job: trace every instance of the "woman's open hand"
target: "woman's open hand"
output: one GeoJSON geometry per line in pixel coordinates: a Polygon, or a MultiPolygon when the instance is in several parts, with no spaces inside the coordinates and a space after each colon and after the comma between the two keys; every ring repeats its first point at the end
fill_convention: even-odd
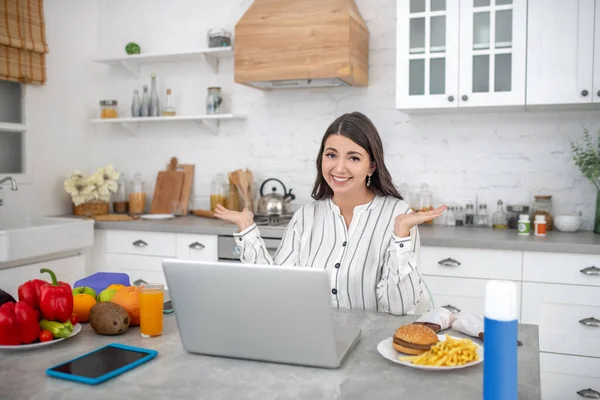
{"type": "Polygon", "coordinates": [[[395,220],[394,230],[394,234],[399,237],[406,237],[410,235],[410,229],[415,226],[432,220],[440,216],[444,213],[447,208],[448,207],[444,205],[429,211],[422,211],[414,213],[404,214],[398,215],[395,220]]]}
{"type": "Polygon", "coordinates": [[[245,208],[241,212],[229,210],[218,203],[215,209],[215,217],[228,222],[235,224],[238,228],[239,232],[241,232],[249,227],[254,223],[253,218],[254,216],[252,212],[245,208]]]}

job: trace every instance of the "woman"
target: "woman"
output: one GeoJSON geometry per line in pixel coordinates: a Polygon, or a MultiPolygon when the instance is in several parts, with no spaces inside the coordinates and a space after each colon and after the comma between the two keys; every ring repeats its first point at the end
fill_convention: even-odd
{"type": "Polygon", "coordinates": [[[317,177],[311,194],[315,200],[295,212],[285,232],[280,246],[273,259],[268,253],[257,226],[253,222],[253,214],[245,208],[242,212],[232,211],[218,205],[214,216],[237,225],[239,232],[234,234],[242,250],[241,261],[248,263],[287,265],[326,269],[330,274],[332,304],[337,307],[373,310],[402,315],[414,310],[423,291],[419,269],[420,247],[417,225],[438,217],[446,210],[445,206],[426,212],[413,212],[398,192],[385,165],[381,139],[373,123],[363,114],[356,112],[338,117],[325,132],[317,159],[317,177]]]}

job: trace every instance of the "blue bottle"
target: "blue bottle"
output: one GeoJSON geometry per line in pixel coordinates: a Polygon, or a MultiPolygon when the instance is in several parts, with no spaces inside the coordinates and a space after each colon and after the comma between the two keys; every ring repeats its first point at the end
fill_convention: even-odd
{"type": "Polygon", "coordinates": [[[517,360],[518,300],[516,283],[507,281],[489,281],[486,286],[484,332],[484,361],[483,400],[517,400],[518,375],[517,360]]]}

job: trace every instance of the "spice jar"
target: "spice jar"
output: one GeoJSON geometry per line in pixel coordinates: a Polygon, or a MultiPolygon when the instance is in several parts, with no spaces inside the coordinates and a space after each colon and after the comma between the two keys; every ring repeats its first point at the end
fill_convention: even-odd
{"type": "Polygon", "coordinates": [[[532,209],[532,217],[535,221],[535,215],[544,215],[546,220],[547,226],[547,230],[553,230],[552,203],[552,196],[546,195],[544,196],[535,196],[534,203],[532,209]]]}
{"type": "Polygon", "coordinates": [[[215,29],[210,29],[207,35],[209,48],[220,47],[227,47],[231,46],[231,32],[223,28],[217,28],[215,29]]]}
{"type": "Polygon", "coordinates": [[[535,236],[546,236],[547,227],[547,223],[545,219],[545,215],[537,215],[535,216],[534,227],[534,232],[535,236]]]}
{"type": "Polygon", "coordinates": [[[507,211],[508,229],[517,229],[518,225],[519,216],[522,214],[529,214],[531,208],[527,205],[507,205],[507,211]]]}
{"type": "Polygon", "coordinates": [[[221,87],[210,87],[207,89],[206,104],[206,110],[207,114],[217,114],[221,112],[222,97],[221,92],[221,87]]]}
{"type": "Polygon", "coordinates": [[[456,226],[464,226],[465,214],[465,213],[462,206],[458,205],[456,208],[455,214],[456,226]]]}
{"type": "Polygon", "coordinates": [[[141,178],[141,174],[137,173],[136,172],[134,180],[130,182],[131,187],[129,195],[129,210],[130,214],[136,215],[143,214],[145,211],[146,195],[144,189],[144,183],[141,178]]]}
{"type": "Polygon", "coordinates": [[[125,175],[121,173],[118,183],[118,187],[114,197],[113,208],[113,212],[123,214],[128,212],[129,208],[129,203],[128,198],[126,192],[126,184],[125,175]]]}
{"type": "Polygon", "coordinates": [[[475,213],[473,204],[466,204],[466,208],[465,215],[464,225],[468,227],[473,227],[474,225],[475,219],[474,221],[475,213]]]}
{"type": "Polygon", "coordinates": [[[117,107],[118,103],[117,100],[101,100],[100,103],[100,118],[118,118],[118,114],[117,107]]]}

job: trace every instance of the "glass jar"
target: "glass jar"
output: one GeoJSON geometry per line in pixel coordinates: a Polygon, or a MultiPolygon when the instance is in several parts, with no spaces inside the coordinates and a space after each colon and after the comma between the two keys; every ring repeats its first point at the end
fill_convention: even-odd
{"type": "Polygon", "coordinates": [[[547,195],[543,196],[535,196],[534,203],[532,209],[532,219],[535,220],[535,215],[545,215],[547,226],[548,231],[552,230],[553,226],[552,205],[552,196],[547,195]]]}
{"type": "Polygon", "coordinates": [[[146,195],[144,189],[144,183],[141,178],[141,174],[137,173],[136,172],[135,177],[130,183],[129,204],[129,210],[130,214],[137,215],[143,214],[145,211],[146,195]]]}
{"type": "Polygon", "coordinates": [[[503,210],[503,204],[502,200],[498,200],[497,207],[497,209],[492,216],[492,228],[495,229],[506,229],[507,227],[507,217],[503,210]]]}
{"type": "Polygon", "coordinates": [[[475,218],[475,223],[477,227],[488,227],[489,225],[489,216],[487,210],[487,205],[485,204],[481,204],[480,203],[478,212],[475,218]]]}
{"type": "Polygon", "coordinates": [[[221,87],[210,87],[207,89],[206,104],[206,110],[207,114],[217,114],[221,112],[222,97],[221,92],[221,87]]]}
{"type": "Polygon", "coordinates": [[[455,209],[453,206],[449,206],[446,212],[446,226],[451,227],[452,227],[456,226],[456,222],[455,209]]]}
{"type": "Polygon", "coordinates": [[[207,34],[208,42],[208,48],[223,47],[227,47],[231,46],[231,32],[223,28],[214,28],[209,30],[207,34]]]}
{"type": "Polygon", "coordinates": [[[221,204],[222,206],[227,207],[227,193],[229,186],[224,177],[223,173],[218,173],[211,185],[211,194],[210,199],[211,211],[214,212],[217,204],[221,204]]]}
{"type": "Polygon", "coordinates": [[[507,205],[507,220],[509,229],[518,229],[518,224],[519,218],[521,214],[529,214],[531,208],[527,205],[507,205]]]}
{"type": "Polygon", "coordinates": [[[115,213],[123,214],[128,213],[129,209],[129,203],[126,191],[126,182],[125,175],[122,173],[118,181],[118,187],[116,193],[114,194],[113,209],[115,213]]]}
{"type": "Polygon", "coordinates": [[[118,118],[118,112],[117,107],[118,103],[117,100],[101,100],[100,103],[100,118],[104,119],[105,118],[118,118]]]}
{"type": "MultiPolygon", "coordinates": [[[[424,212],[432,210],[433,208],[431,204],[431,193],[429,192],[429,188],[428,184],[424,183],[420,185],[419,200],[419,210],[424,212]]],[[[433,224],[433,220],[424,222],[424,224],[433,224]]]]}
{"type": "Polygon", "coordinates": [[[466,207],[464,224],[468,227],[473,227],[475,222],[474,217],[475,217],[475,213],[473,204],[467,204],[466,207]]]}
{"type": "Polygon", "coordinates": [[[461,207],[460,205],[456,207],[455,212],[455,216],[456,226],[464,226],[465,214],[465,213],[462,206],[461,207]]]}

